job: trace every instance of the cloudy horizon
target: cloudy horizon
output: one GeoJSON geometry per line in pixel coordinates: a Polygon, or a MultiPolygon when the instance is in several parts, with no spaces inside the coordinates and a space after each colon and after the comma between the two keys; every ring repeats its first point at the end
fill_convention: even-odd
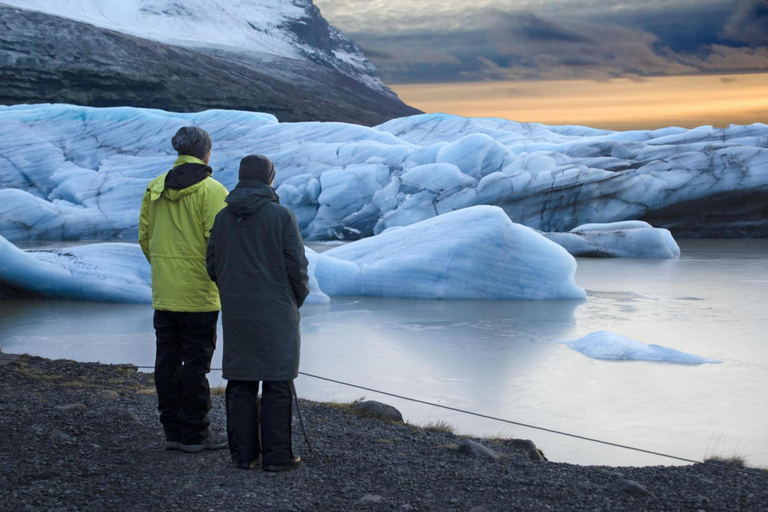
{"type": "Polygon", "coordinates": [[[469,4],[452,0],[440,2],[417,0],[316,0],[325,17],[362,46],[388,83],[397,84],[494,80],[542,80],[635,78],[702,74],[768,72],[768,0],[653,0],[640,4],[617,0],[477,0],[469,4]]]}
{"type": "Polygon", "coordinates": [[[503,117],[514,113],[517,120],[570,123],[596,123],[604,127],[645,127],[660,125],[643,115],[642,98],[664,94],[663,84],[674,85],[676,102],[663,102],[677,115],[663,115],[664,120],[685,126],[766,120],[766,107],[755,92],[755,83],[768,87],[768,0],[651,0],[642,3],[617,0],[476,0],[470,3],[456,0],[435,1],[413,0],[315,0],[325,18],[362,46],[370,60],[376,65],[384,81],[408,103],[427,112],[440,111],[470,116],[495,115],[503,117]],[[593,84],[592,91],[582,91],[584,97],[608,96],[618,103],[623,93],[634,109],[617,109],[613,117],[571,107],[551,116],[542,105],[534,119],[521,119],[520,108],[534,84],[548,84],[538,89],[553,93],[553,99],[564,97],[563,89],[578,80],[593,84]],[[737,106],[732,98],[742,85],[750,87],[737,106]],[[524,94],[508,94],[510,90],[526,90],[524,94]],[[739,81],[740,74],[755,75],[739,81]],[[496,101],[498,108],[488,107],[496,101]]]}

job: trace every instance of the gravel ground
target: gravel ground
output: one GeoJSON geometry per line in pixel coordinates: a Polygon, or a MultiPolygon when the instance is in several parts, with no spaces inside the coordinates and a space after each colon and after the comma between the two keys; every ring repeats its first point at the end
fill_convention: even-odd
{"type": "MultiPolygon", "coordinates": [[[[374,511],[378,510],[435,511],[583,510],[598,511],[651,510],[719,510],[768,511],[768,474],[761,470],[736,471],[708,465],[626,468],[582,466],[531,460],[519,451],[520,442],[482,439],[474,440],[495,451],[499,458],[465,455],[456,449],[465,439],[449,433],[430,432],[418,427],[356,416],[349,406],[302,401],[303,413],[316,453],[308,454],[296,424],[294,442],[305,463],[298,471],[276,474],[235,469],[226,450],[193,454],[164,451],[151,375],[130,369],[96,364],[53,362],[28,355],[17,358],[0,354],[0,401],[2,424],[0,435],[0,509],[11,511],[40,510],[147,511],[151,510],[208,511],[374,511]]],[[[215,396],[211,419],[213,426],[224,432],[225,424],[223,397],[215,396]]]]}

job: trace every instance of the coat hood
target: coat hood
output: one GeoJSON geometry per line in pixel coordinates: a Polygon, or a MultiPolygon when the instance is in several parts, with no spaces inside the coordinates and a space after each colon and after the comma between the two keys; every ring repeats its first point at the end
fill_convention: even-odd
{"type": "Polygon", "coordinates": [[[226,200],[230,210],[234,214],[239,217],[244,217],[254,213],[267,204],[274,202],[279,204],[279,198],[272,187],[259,180],[241,180],[235,188],[231,191],[226,200]]]}
{"type": "Polygon", "coordinates": [[[211,176],[213,171],[210,166],[196,163],[185,163],[174,166],[172,170],[167,173],[165,181],[165,188],[176,190],[183,190],[211,176]]]}

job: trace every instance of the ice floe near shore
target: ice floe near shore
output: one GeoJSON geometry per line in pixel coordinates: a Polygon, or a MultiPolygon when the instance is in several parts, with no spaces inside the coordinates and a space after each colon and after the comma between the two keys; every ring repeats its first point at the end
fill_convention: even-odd
{"type": "MultiPolygon", "coordinates": [[[[22,251],[0,236],[0,289],[4,283],[33,294],[52,299],[80,300],[95,302],[122,303],[152,303],[151,268],[138,244],[122,243],[101,243],[56,249],[22,251]]],[[[317,287],[317,281],[313,276],[310,280],[310,294],[306,303],[326,303],[331,300],[317,287]]]]}
{"type": "Polygon", "coordinates": [[[214,177],[230,189],[235,185],[240,157],[257,151],[274,159],[277,170],[276,186],[283,203],[296,213],[305,239],[357,239],[475,205],[495,205],[503,208],[512,221],[546,232],[566,232],[579,225],[640,219],[691,236],[768,234],[768,221],[755,205],[768,200],[768,125],[734,126],[724,129],[705,126],[690,130],[679,128],[618,132],[573,126],[550,126],[493,119],[471,119],[435,113],[398,119],[373,128],[341,123],[279,123],[272,115],[233,111],[214,111],[186,114],[131,108],[92,108],[64,105],[0,106],[0,234],[11,240],[136,239],[139,201],[149,180],[171,167],[175,156],[169,141],[176,130],[187,123],[200,126],[212,133],[214,177]]]}
{"type": "MultiPolygon", "coordinates": [[[[430,299],[583,299],[587,294],[573,282],[577,263],[563,248],[541,236],[534,230],[511,222],[500,208],[487,206],[479,206],[451,213],[404,228],[393,228],[378,236],[355,242],[318,254],[310,249],[306,250],[310,265],[310,294],[307,303],[327,303],[330,296],[354,295],[430,299]]],[[[0,281],[49,298],[74,299],[104,302],[151,302],[151,282],[150,267],[137,244],[107,243],[38,251],[22,251],[0,236],[0,281]]]]}
{"type": "Polygon", "coordinates": [[[545,237],[563,247],[571,254],[578,257],[642,258],[651,258],[674,259],[680,257],[680,248],[671,233],[667,229],[654,228],[648,223],[641,221],[626,221],[617,223],[599,224],[589,224],[577,227],[568,232],[562,233],[541,233],[545,237]]]}
{"type": "Polygon", "coordinates": [[[52,249],[36,251],[22,251],[0,236],[0,282],[4,282],[23,290],[49,298],[91,301],[95,302],[152,303],[150,268],[138,244],[118,243],[93,244],[63,249],[52,249]]]}
{"type": "Polygon", "coordinates": [[[612,360],[648,361],[695,365],[709,363],[721,363],[717,360],[706,358],[657,345],[649,345],[606,331],[598,331],[578,339],[566,340],[557,341],[593,359],[612,360]]]}
{"type": "Polygon", "coordinates": [[[312,257],[316,263],[315,273],[321,289],[330,295],[355,295],[431,299],[583,299],[587,294],[573,281],[577,263],[566,251],[529,228],[511,222],[499,207],[477,206],[432,218],[406,227],[390,229],[376,236],[344,245],[312,257]]]}

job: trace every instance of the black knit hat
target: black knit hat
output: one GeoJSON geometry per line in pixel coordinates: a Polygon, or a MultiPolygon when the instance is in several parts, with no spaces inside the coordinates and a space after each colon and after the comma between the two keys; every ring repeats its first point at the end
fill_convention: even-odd
{"type": "Polygon", "coordinates": [[[258,179],[270,186],[273,181],[275,176],[274,163],[266,156],[257,154],[253,154],[245,157],[241,160],[239,170],[239,180],[258,179]]]}
{"type": "Polygon", "coordinates": [[[186,126],[179,129],[172,140],[173,148],[177,151],[179,155],[187,155],[195,157],[202,160],[207,156],[211,149],[212,143],[210,135],[204,130],[200,128],[192,126],[186,126]]]}

